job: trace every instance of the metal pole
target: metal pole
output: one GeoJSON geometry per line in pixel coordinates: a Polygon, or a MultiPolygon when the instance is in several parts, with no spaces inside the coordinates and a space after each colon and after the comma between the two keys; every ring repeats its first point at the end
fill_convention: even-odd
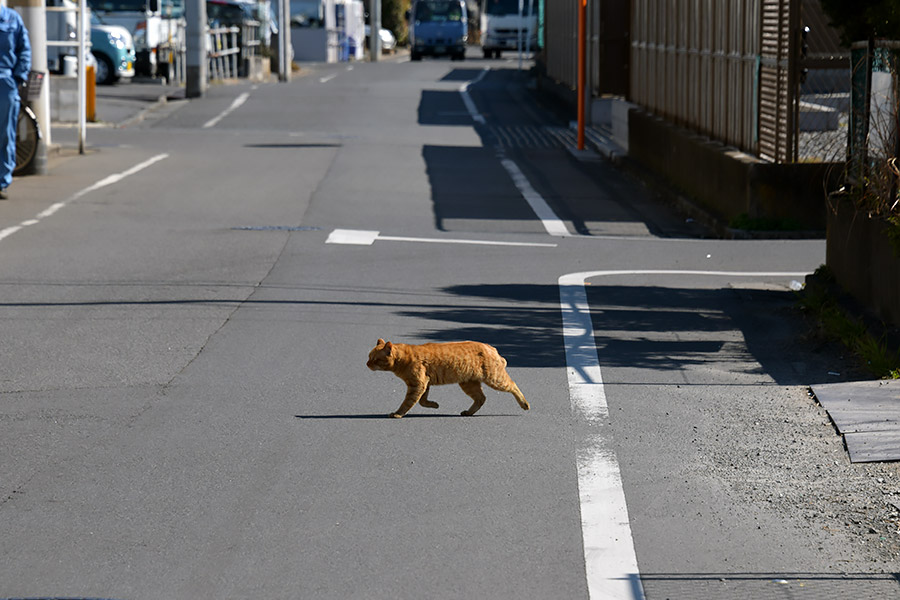
{"type": "Polygon", "coordinates": [[[370,37],[370,55],[372,63],[380,61],[381,51],[380,33],[381,25],[381,0],[372,0],[371,8],[370,37]]]}
{"type": "Polygon", "coordinates": [[[577,140],[577,150],[584,150],[585,142],[585,108],[586,50],[585,46],[586,28],[586,4],[587,0],[578,0],[579,7],[578,14],[578,56],[577,91],[578,95],[577,102],[577,114],[578,123],[577,140]]]}
{"type": "Polygon", "coordinates": [[[47,173],[47,148],[51,142],[51,124],[49,100],[50,96],[49,92],[50,82],[48,77],[47,56],[46,14],[44,0],[9,0],[9,6],[16,9],[22,17],[26,28],[28,32],[32,50],[32,70],[41,72],[45,74],[41,87],[40,93],[37,99],[32,100],[31,105],[37,119],[43,137],[38,142],[37,152],[33,164],[33,173],[42,175],[47,173]]]}
{"type": "Polygon", "coordinates": [[[518,5],[518,22],[517,41],[518,63],[518,70],[522,70],[522,25],[523,15],[524,5],[523,7],[524,0],[519,0],[518,5]]]}
{"type": "Polygon", "coordinates": [[[288,82],[291,80],[292,72],[292,42],[290,22],[291,13],[290,4],[290,0],[282,0],[283,10],[287,24],[286,33],[283,48],[283,61],[285,65],[284,76],[282,81],[288,82]]]}
{"type": "Polygon", "coordinates": [[[185,53],[186,73],[186,97],[191,98],[204,96],[208,88],[207,39],[206,25],[207,17],[205,0],[187,0],[185,5],[186,27],[185,53]]]}
{"type": "Polygon", "coordinates": [[[86,41],[85,36],[86,26],[86,4],[85,0],[79,0],[78,4],[77,21],[78,32],[77,37],[78,46],[77,47],[78,69],[77,74],[78,96],[77,100],[78,120],[78,144],[79,154],[84,154],[85,150],[86,134],[86,95],[87,91],[86,68],[86,41]]]}
{"type": "Polygon", "coordinates": [[[531,46],[531,38],[535,33],[536,27],[535,23],[535,30],[531,29],[532,20],[534,17],[534,0],[529,0],[528,19],[529,27],[526,28],[527,33],[526,42],[526,51],[525,49],[526,54],[531,54],[532,49],[531,46]]]}

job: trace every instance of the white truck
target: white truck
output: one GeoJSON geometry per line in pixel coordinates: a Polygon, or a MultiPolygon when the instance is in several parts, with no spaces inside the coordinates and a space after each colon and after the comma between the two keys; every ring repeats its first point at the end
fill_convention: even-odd
{"type": "Polygon", "coordinates": [[[133,34],[136,53],[135,70],[137,74],[155,77],[160,73],[160,65],[168,60],[168,51],[179,44],[183,35],[184,7],[183,0],[87,0],[87,4],[105,23],[123,26],[133,34]]]}
{"type": "Polygon", "coordinates": [[[480,22],[482,50],[484,58],[500,58],[503,50],[527,52],[537,50],[537,2],[533,0],[482,0],[480,22]]]}

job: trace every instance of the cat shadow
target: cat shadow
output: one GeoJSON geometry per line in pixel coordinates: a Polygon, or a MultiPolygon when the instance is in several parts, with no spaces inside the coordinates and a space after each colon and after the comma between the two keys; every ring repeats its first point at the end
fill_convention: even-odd
{"type": "MultiPolygon", "coordinates": [[[[390,415],[385,413],[380,413],[376,414],[344,414],[322,415],[295,415],[295,418],[301,420],[382,420],[390,418],[390,415]]],[[[446,413],[429,414],[427,413],[408,413],[402,419],[435,418],[480,418],[503,417],[511,417],[515,416],[511,414],[477,414],[471,417],[464,417],[458,414],[446,413]]]]}

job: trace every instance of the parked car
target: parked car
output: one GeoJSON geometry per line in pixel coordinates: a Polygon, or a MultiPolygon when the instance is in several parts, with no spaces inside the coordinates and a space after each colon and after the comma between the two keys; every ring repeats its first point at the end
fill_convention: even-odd
{"type": "MultiPolygon", "coordinates": [[[[396,38],[392,32],[385,28],[381,28],[380,31],[381,51],[388,54],[393,52],[396,48],[397,43],[396,38]]],[[[366,43],[368,47],[371,29],[369,25],[365,25],[366,43]]]]}
{"type": "Polygon", "coordinates": [[[254,19],[253,9],[253,5],[236,0],[207,0],[206,4],[207,12],[207,18],[210,25],[221,26],[240,26],[246,21],[254,19]]]}
{"type": "MultiPolygon", "coordinates": [[[[76,12],[78,5],[70,0],[46,0],[46,6],[65,10],[46,11],[46,37],[48,41],[59,42],[65,42],[72,45],[48,45],[46,49],[47,55],[47,67],[49,72],[60,75],[73,76],[77,73],[77,16],[76,12]]],[[[86,66],[92,66],[97,70],[96,60],[92,54],[88,52],[85,60],[86,66]]],[[[88,24],[85,22],[85,39],[88,35],[88,24]]]]}
{"type": "Polygon", "coordinates": [[[97,63],[95,68],[96,80],[98,84],[110,85],[124,78],[132,78],[135,74],[134,66],[136,57],[134,41],[131,34],[125,27],[105,24],[99,17],[91,13],[91,51],[97,63]]]}

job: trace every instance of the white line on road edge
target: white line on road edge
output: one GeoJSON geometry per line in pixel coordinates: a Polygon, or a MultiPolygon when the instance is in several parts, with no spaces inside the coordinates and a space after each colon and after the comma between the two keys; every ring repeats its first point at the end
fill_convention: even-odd
{"type": "Polygon", "coordinates": [[[555,243],[506,242],[502,241],[457,239],[447,238],[427,238],[392,236],[381,236],[378,231],[366,230],[334,229],[325,242],[331,244],[358,245],[372,245],[376,240],[402,242],[458,244],[501,246],[536,247],[558,247],[555,243]]]}
{"type": "MultiPolygon", "coordinates": [[[[516,164],[512,160],[504,158],[500,161],[512,178],[514,183],[537,216],[542,222],[547,233],[554,236],[567,236],[571,235],[565,225],[558,217],[542,197],[534,189],[516,164]]],[[[486,123],[484,116],[480,114],[468,91],[469,86],[476,84],[484,78],[490,69],[484,68],[477,78],[460,86],[459,92],[470,116],[476,122],[482,124],[486,123]]]]}
{"type": "Polygon", "coordinates": [[[460,85],[459,92],[468,111],[474,121],[480,124],[485,124],[485,117],[479,113],[474,103],[469,94],[468,89],[470,85],[476,84],[482,80],[488,72],[489,68],[484,68],[475,80],[460,85]]]}
{"type": "Polygon", "coordinates": [[[91,192],[115,183],[148,167],[170,156],[166,153],[157,155],[122,172],[111,175],[77,192],[64,201],[56,203],[39,213],[35,218],[24,221],[18,225],[6,228],[0,231],[0,240],[5,238],[28,226],[34,225],[38,223],[43,219],[51,216],[71,202],[91,192]]]}
{"type": "Polygon", "coordinates": [[[573,412],[588,423],[595,433],[582,443],[577,455],[577,466],[587,584],[590,600],[613,599],[642,600],[644,596],[632,536],[620,470],[609,436],[603,432],[609,414],[584,281],[590,278],[617,275],[688,275],[746,277],[798,277],[804,274],[777,272],[746,272],[667,270],[619,270],[569,273],[558,278],[570,400],[573,412]]]}
{"type": "Polygon", "coordinates": [[[562,222],[539,193],[534,190],[527,178],[513,161],[507,158],[502,158],[501,163],[509,174],[522,195],[542,223],[547,233],[553,236],[571,236],[564,222],[562,222]]]}
{"type": "Polygon", "coordinates": [[[228,115],[246,102],[250,95],[248,92],[244,92],[237,97],[228,108],[217,116],[203,124],[202,128],[212,128],[228,115]]]}
{"type": "Polygon", "coordinates": [[[326,83],[331,80],[337,77],[338,73],[332,73],[332,74],[322,77],[319,80],[320,83],[326,83]]]}

